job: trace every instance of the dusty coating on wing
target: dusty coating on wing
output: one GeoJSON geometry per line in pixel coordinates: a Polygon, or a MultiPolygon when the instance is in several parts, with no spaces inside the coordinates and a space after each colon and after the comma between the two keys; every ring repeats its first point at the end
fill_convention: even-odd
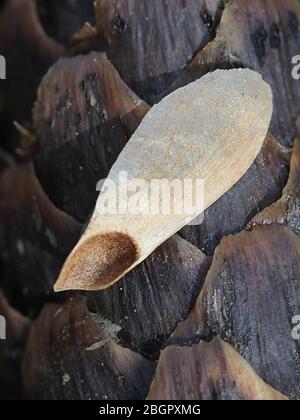
{"type": "MultiPolygon", "coordinates": [[[[119,156],[109,174],[109,179],[116,179],[120,171],[126,170],[132,178],[141,178],[150,180],[157,177],[170,179],[192,177],[197,176],[205,178],[205,164],[215,165],[217,169],[222,169],[220,162],[224,163],[224,169],[232,169],[229,153],[238,155],[236,169],[221,174],[222,179],[226,180],[231,174],[235,175],[235,183],[239,179],[236,175],[245,162],[251,164],[256,156],[266,135],[272,113],[272,94],[270,86],[264,82],[260,74],[248,69],[237,69],[233,70],[216,70],[188,85],[178,89],[153,106],[119,156]],[[239,147],[244,137],[248,138],[242,154],[239,147]]],[[[223,182],[225,188],[220,193],[232,186],[231,182],[223,182]]]]}
{"type": "Polygon", "coordinates": [[[138,248],[133,239],[126,234],[118,232],[113,232],[96,235],[87,239],[73,252],[72,257],[68,259],[63,268],[62,274],[55,286],[55,291],[72,290],[74,283],[77,289],[98,290],[104,288],[125,272],[138,258],[139,253],[138,248]]]}

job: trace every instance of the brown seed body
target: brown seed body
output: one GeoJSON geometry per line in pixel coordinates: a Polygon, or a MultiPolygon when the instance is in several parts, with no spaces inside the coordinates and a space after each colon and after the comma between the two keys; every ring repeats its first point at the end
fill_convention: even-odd
{"type": "MultiPolygon", "coordinates": [[[[132,238],[125,234],[117,232],[111,232],[97,235],[89,238],[77,248],[73,255],[73,258],[68,260],[64,267],[60,283],[64,284],[71,277],[80,289],[80,283],[83,282],[83,288],[87,287],[90,290],[97,290],[101,287],[111,284],[114,279],[122,274],[126,269],[137,261],[139,255],[137,246],[132,238]]],[[[60,291],[59,286],[55,286],[55,291],[60,291]]]]}

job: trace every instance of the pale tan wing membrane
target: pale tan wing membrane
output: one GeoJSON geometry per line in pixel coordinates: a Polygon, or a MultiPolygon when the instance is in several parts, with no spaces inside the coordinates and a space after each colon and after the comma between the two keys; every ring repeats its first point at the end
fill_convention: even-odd
{"type": "MultiPolygon", "coordinates": [[[[111,170],[103,191],[100,195],[91,221],[81,239],[68,259],[55,286],[56,291],[71,289],[96,290],[107,288],[142,261],[162,243],[200,214],[233,186],[249,168],[260,150],[268,130],[273,110],[271,89],[256,72],[246,69],[218,70],[174,92],[152,108],[127,144],[111,170]],[[204,201],[191,213],[176,214],[172,211],[168,214],[133,214],[129,211],[121,214],[103,214],[102,208],[105,202],[115,200],[115,191],[111,184],[112,180],[121,191],[123,187],[119,182],[119,175],[125,171],[129,182],[138,178],[149,182],[154,179],[178,180],[193,179],[202,179],[204,183],[204,201]]],[[[145,189],[141,193],[142,201],[148,201],[149,190],[145,189]]]]}

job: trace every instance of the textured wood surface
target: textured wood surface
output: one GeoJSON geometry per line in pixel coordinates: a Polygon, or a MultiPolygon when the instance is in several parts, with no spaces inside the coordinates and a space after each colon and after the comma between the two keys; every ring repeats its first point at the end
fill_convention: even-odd
{"type": "Polygon", "coordinates": [[[4,102],[1,118],[9,124],[14,120],[18,120],[21,123],[28,122],[31,116],[31,111],[36,95],[36,91],[41,80],[47,70],[60,56],[64,54],[64,49],[61,45],[46,34],[38,16],[35,0],[11,0],[6,3],[0,17],[0,52],[6,58],[7,76],[6,82],[1,81],[0,90],[4,96],[3,98],[4,102]]]}
{"type": "Polygon", "coordinates": [[[195,0],[184,1],[180,0],[166,0],[156,1],[154,8],[152,3],[146,0],[118,0],[114,1],[106,0],[96,0],[96,10],[98,35],[96,46],[107,51],[108,57],[119,71],[121,76],[129,85],[135,91],[144,99],[151,103],[155,102],[158,96],[177,78],[180,73],[190,62],[198,50],[213,38],[222,8],[222,1],[218,0],[201,1],[195,0]]]}
{"type": "Polygon", "coordinates": [[[213,40],[196,54],[187,70],[183,72],[175,83],[172,89],[190,82],[217,68],[245,67],[253,69],[261,73],[266,81],[270,84],[274,93],[274,112],[271,127],[271,132],[281,144],[290,146],[296,133],[296,121],[300,111],[300,102],[299,81],[292,77],[293,57],[299,55],[300,33],[299,27],[300,13],[299,1],[295,0],[255,0],[251,1],[245,0],[227,0],[225,5],[217,32],[213,40]]]}
{"type": "Polygon", "coordinates": [[[74,219],[55,207],[44,192],[36,176],[32,163],[28,162],[18,163],[10,162],[9,166],[0,174],[0,253],[3,263],[2,280],[1,285],[14,304],[19,304],[22,310],[37,311],[53,291],[53,284],[64,260],[76,242],[81,232],[81,226],[74,219]]]}
{"type": "Polygon", "coordinates": [[[27,350],[23,363],[23,374],[25,391],[29,398],[50,399],[62,400],[66,399],[77,400],[113,400],[117,399],[126,400],[145,399],[153,373],[154,365],[138,354],[121,347],[107,335],[88,311],[83,299],[77,298],[70,298],[64,306],[53,305],[45,306],[40,317],[32,326],[27,344],[27,350]]]}
{"type": "Polygon", "coordinates": [[[286,400],[287,398],[262,381],[261,379],[247,363],[232,347],[219,338],[215,338],[211,343],[200,342],[199,344],[191,347],[181,347],[171,346],[162,352],[147,399],[150,400],[190,400],[194,401],[201,400],[286,400]]]}
{"type": "Polygon", "coordinates": [[[33,115],[33,123],[40,145],[40,150],[36,157],[37,170],[42,183],[55,204],[84,223],[90,215],[95,205],[98,194],[96,187],[99,181],[106,178],[111,167],[129,139],[149,109],[148,105],[129,89],[104,54],[96,53],[91,53],[87,55],[61,59],[53,66],[43,80],[39,89],[33,115]]]}
{"type": "Polygon", "coordinates": [[[292,78],[292,57],[300,54],[300,2],[295,0],[98,0],[93,11],[93,1],[65,0],[0,0],[0,54],[6,56],[8,80],[0,82],[0,286],[0,313],[7,317],[9,338],[0,342],[0,398],[70,399],[193,397],[207,399],[254,399],[299,398],[299,340],[291,339],[292,317],[299,314],[299,188],[300,82],[292,78]],[[82,299],[77,293],[53,294],[53,282],[75,240],[87,224],[97,198],[95,183],[108,172],[132,134],[152,105],[171,92],[214,70],[241,67],[257,70],[272,87],[275,110],[268,136],[257,159],[235,186],[207,210],[202,226],[185,228],[177,235],[166,242],[117,284],[107,290],[89,293],[82,299]],[[30,130],[27,146],[13,126],[14,119],[30,130]]]}
{"type": "Polygon", "coordinates": [[[88,305],[92,312],[98,313],[120,327],[118,337],[124,345],[140,352],[153,356],[161,347],[181,320],[185,319],[192,308],[201,289],[211,261],[198,249],[186,241],[175,235],[160,247],[143,263],[125,276],[119,283],[104,291],[88,293],[88,305]]]}
{"type": "Polygon", "coordinates": [[[300,251],[300,239],[288,228],[273,224],[269,226],[260,226],[250,232],[243,232],[237,235],[224,238],[217,249],[203,289],[188,319],[179,325],[169,343],[191,343],[200,339],[208,339],[213,335],[218,335],[231,344],[250,364],[261,377],[273,387],[289,397],[299,399],[300,358],[298,341],[292,337],[293,317],[300,313],[299,287],[300,251]]]}

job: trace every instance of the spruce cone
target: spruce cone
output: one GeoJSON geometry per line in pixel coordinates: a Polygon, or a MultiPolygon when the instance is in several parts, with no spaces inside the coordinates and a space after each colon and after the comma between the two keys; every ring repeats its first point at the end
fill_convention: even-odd
{"type": "Polygon", "coordinates": [[[0,313],[6,320],[6,340],[0,340],[0,399],[189,400],[273,400],[300,399],[300,356],[297,324],[300,314],[300,79],[295,77],[296,57],[300,55],[300,3],[296,0],[91,0],[83,1],[8,0],[0,2],[0,54],[6,58],[7,80],[0,80],[0,313]],[[130,138],[152,106],[168,94],[216,69],[249,68],[261,74],[270,85],[274,96],[274,112],[269,130],[260,153],[244,176],[225,194],[206,210],[202,225],[184,227],[117,283],[105,291],[54,293],[53,286],[66,259],[89,221],[97,199],[96,183],[105,177],[130,138]]]}

